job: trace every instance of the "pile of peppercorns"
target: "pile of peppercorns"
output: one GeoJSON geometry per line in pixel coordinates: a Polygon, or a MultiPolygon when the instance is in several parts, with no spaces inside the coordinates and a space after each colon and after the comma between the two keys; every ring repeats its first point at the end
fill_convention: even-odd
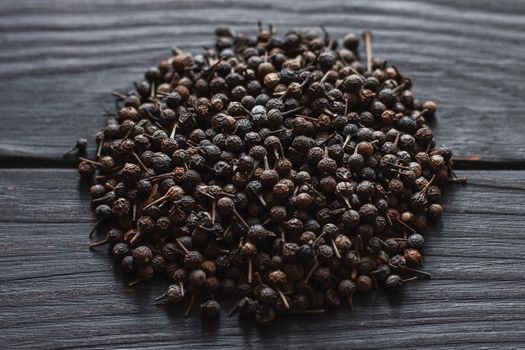
{"type": "Polygon", "coordinates": [[[227,28],[217,28],[215,48],[196,55],[173,48],[173,55],[145,72],[145,78],[126,94],[114,93],[118,111],[97,136],[97,161],[84,159],[86,140],[77,142],[81,178],[95,182],[90,191],[97,222],[91,234],[105,232],[106,238],[90,245],[111,244],[113,257],[130,277],[130,286],[164,275],[171,284],[158,301],[187,304],[186,317],[198,297],[204,319],[219,318],[221,309],[216,299],[223,295],[235,295],[239,300],[229,314],[255,318],[260,325],[271,324],[276,315],[322,313],[326,308],[349,304],[353,309],[353,295],[381,288],[395,293],[408,281],[431,276],[421,269],[424,238],[418,233],[442,214],[441,187],[445,182],[460,181],[451,170],[451,150],[436,146],[427,120],[437,111],[434,101],[420,102],[411,91],[412,81],[384,61],[372,58],[371,34],[364,32],[366,65],[359,63],[359,37],[348,33],[340,44],[326,33],[290,31],[280,38],[273,29],[260,26],[256,37],[243,36],[227,28]]]}

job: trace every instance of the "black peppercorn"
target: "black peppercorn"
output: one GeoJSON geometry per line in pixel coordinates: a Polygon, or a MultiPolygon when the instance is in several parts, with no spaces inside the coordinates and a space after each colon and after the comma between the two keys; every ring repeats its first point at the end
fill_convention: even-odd
{"type": "Polygon", "coordinates": [[[221,309],[220,304],[216,301],[214,300],[210,300],[200,305],[200,307],[202,315],[203,320],[213,320],[219,318],[221,309]]]}

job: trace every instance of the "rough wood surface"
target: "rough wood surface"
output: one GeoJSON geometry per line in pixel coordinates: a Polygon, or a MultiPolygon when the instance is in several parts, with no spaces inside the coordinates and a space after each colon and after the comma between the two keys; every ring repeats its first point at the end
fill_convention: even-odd
{"type": "Polygon", "coordinates": [[[7,164],[32,164],[40,158],[51,164],[58,161],[62,152],[83,135],[92,141],[94,133],[104,124],[102,114],[106,108],[112,108],[111,90],[129,90],[133,81],[140,79],[145,68],[168,56],[171,44],[195,51],[213,42],[213,29],[219,25],[230,25],[240,31],[255,32],[257,19],[272,23],[282,32],[291,28],[315,29],[322,24],[335,36],[340,37],[349,31],[373,30],[374,35],[374,55],[388,59],[414,80],[416,94],[423,99],[432,98],[438,101],[439,111],[435,132],[438,141],[452,147],[460,157],[475,156],[485,160],[525,160],[525,145],[522,141],[525,125],[521,120],[522,109],[519,103],[523,86],[525,47],[521,43],[525,27],[525,1],[435,1],[366,1],[348,2],[339,0],[313,1],[282,1],[264,0],[253,2],[237,0],[188,1],[140,0],[123,3],[115,0],[49,0],[13,0],[0,3],[0,80],[0,114],[2,118],[0,148],[0,160],[7,164]]]}
{"type": "MultiPolygon", "coordinates": [[[[5,348],[25,347],[46,348],[116,347],[137,348],[219,348],[270,347],[389,348],[410,347],[451,348],[516,348],[525,345],[525,274],[523,270],[525,242],[522,230],[525,224],[525,171],[463,171],[459,174],[469,178],[469,184],[449,187],[444,200],[446,211],[442,221],[426,230],[425,268],[433,273],[433,279],[407,285],[403,293],[396,297],[387,297],[383,291],[356,299],[356,312],[343,309],[320,316],[284,318],[267,330],[256,327],[253,321],[241,323],[235,318],[223,317],[219,323],[202,324],[197,310],[188,320],[182,317],[183,309],[152,305],[152,299],[161,293],[166,282],[161,280],[132,289],[127,287],[125,278],[113,267],[107,249],[87,250],[87,234],[92,224],[86,192],[79,188],[76,171],[67,169],[49,170],[5,169],[0,171],[0,314],[0,337],[5,348]]],[[[227,309],[232,302],[222,305],[227,309]]]]}
{"type": "Polygon", "coordinates": [[[356,311],[334,310],[322,316],[282,319],[268,330],[224,316],[219,323],[202,324],[197,311],[191,319],[182,318],[182,309],[152,305],[152,299],[163,291],[164,283],[160,281],[132,289],[111,262],[107,249],[87,250],[87,233],[93,224],[86,189],[80,184],[76,173],[59,157],[80,135],[91,139],[104,123],[102,111],[112,107],[111,90],[128,90],[146,68],[167,55],[171,44],[195,51],[212,42],[213,28],[225,23],[241,31],[254,32],[257,19],[273,23],[282,32],[291,28],[313,29],[322,24],[335,36],[367,28],[374,32],[374,54],[390,60],[414,80],[416,93],[422,98],[435,98],[439,104],[438,121],[433,125],[437,140],[452,147],[457,155],[468,159],[457,162],[461,167],[484,169],[525,169],[524,124],[521,117],[525,48],[523,44],[525,2],[508,0],[360,1],[224,0],[136,0],[124,2],[113,0],[6,0],[0,2],[0,212],[0,345],[4,349],[129,348],[357,348],[508,349],[525,348],[525,232],[525,171],[460,171],[470,179],[468,185],[450,187],[445,197],[446,212],[442,221],[426,230],[425,268],[433,273],[433,280],[410,283],[401,295],[389,298],[382,292],[356,298],[356,311]],[[28,169],[37,167],[56,167],[52,169],[28,169]]]}

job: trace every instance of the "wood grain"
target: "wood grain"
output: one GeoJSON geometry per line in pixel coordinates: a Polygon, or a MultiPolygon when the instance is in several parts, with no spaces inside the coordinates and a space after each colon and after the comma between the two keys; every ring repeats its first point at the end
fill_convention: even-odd
{"type": "MultiPolygon", "coordinates": [[[[92,225],[87,194],[79,188],[76,171],[67,169],[1,169],[0,174],[0,310],[0,338],[6,348],[79,348],[114,347],[137,348],[220,348],[273,347],[280,348],[317,347],[371,349],[413,347],[424,348],[520,348],[525,338],[525,275],[523,271],[525,239],[522,229],[525,225],[525,171],[462,171],[459,175],[468,176],[469,184],[448,187],[444,200],[446,211],[443,220],[426,230],[425,268],[433,273],[433,279],[409,284],[401,295],[392,297],[379,292],[357,297],[355,313],[345,309],[332,311],[322,316],[284,318],[267,330],[256,327],[252,321],[240,323],[236,318],[223,317],[219,323],[201,324],[198,311],[187,320],[182,317],[183,310],[179,307],[154,306],[151,299],[161,294],[166,282],[161,280],[132,289],[127,287],[126,280],[112,264],[107,249],[88,251],[87,233],[92,225]]],[[[232,303],[229,299],[223,306],[227,310],[232,303]]]]}
{"type": "MultiPolygon", "coordinates": [[[[60,155],[80,137],[92,138],[104,123],[103,111],[113,108],[111,90],[127,91],[147,67],[167,56],[172,45],[195,52],[212,43],[214,27],[229,24],[239,31],[255,33],[257,19],[273,23],[281,33],[291,28],[314,29],[322,24],[337,38],[349,31],[373,30],[375,55],[389,60],[413,79],[418,97],[438,101],[438,119],[433,125],[437,141],[449,145],[462,160],[456,162],[460,167],[479,169],[525,169],[524,124],[521,117],[525,48],[523,43],[525,3],[510,0],[368,1],[324,1],[260,0],[253,2],[238,0],[135,0],[124,2],[113,0],[6,0],[0,2],[0,216],[0,341],[4,349],[141,348],[161,349],[220,348],[281,348],[390,349],[394,348],[471,349],[525,349],[525,232],[525,171],[460,171],[469,178],[467,186],[450,186],[444,198],[446,212],[442,220],[426,230],[425,268],[433,273],[433,280],[413,282],[397,297],[380,292],[356,298],[357,311],[333,310],[318,317],[285,317],[266,330],[253,324],[223,317],[219,323],[201,323],[198,311],[188,319],[182,318],[182,307],[153,306],[152,299],[162,293],[166,282],[161,280],[131,289],[103,247],[95,251],[88,250],[87,233],[93,225],[87,190],[60,155]]],[[[234,300],[229,300],[222,305],[227,310],[234,300]]]]}
{"type": "Polygon", "coordinates": [[[155,64],[168,54],[171,45],[194,51],[212,43],[213,29],[219,25],[230,25],[239,31],[254,32],[257,19],[273,23],[282,32],[291,28],[314,29],[323,24],[335,36],[340,37],[349,31],[372,30],[374,34],[374,54],[396,64],[403,73],[413,77],[417,94],[423,99],[434,98],[439,104],[439,118],[434,127],[438,142],[451,146],[459,157],[476,156],[485,161],[525,161],[525,145],[522,141],[525,125],[521,120],[521,93],[523,86],[525,48],[521,43],[525,25],[522,15],[525,11],[525,3],[513,1],[464,1],[459,4],[455,1],[358,1],[350,3],[338,0],[318,2],[264,0],[255,2],[218,0],[208,1],[135,0],[125,4],[114,0],[51,0],[2,1],[0,5],[0,80],[0,107],[2,138],[0,142],[0,160],[5,164],[19,166],[60,164],[60,154],[82,136],[91,139],[104,123],[103,111],[113,106],[110,94],[113,89],[127,90],[139,79],[147,66],[155,64]]]}

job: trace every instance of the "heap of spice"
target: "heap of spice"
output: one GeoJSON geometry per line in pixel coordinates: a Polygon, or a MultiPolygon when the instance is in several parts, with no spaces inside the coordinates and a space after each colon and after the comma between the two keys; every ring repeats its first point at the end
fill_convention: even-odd
{"type": "Polygon", "coordinates": [[[105,234],[105,238],[91,244],[91,248],[109,243],[114,258],[130,278],[130,286],[165,275],[170,286],[156,301],[187,304],[186,317],[190,312],[197,299],[204,319],[220,318],[221,308],[216,299],[228,294],[239,298],[229,316],[252,317],[261,325],[271,324],[276,315],[322,313],[326,307],[353,306],[353,295],[379,289],[397,293],[407,282],[431,276],[421,269],[424,239],[420,232],[433,220],[442,216],[441,194],[444,183],[465,181],[456,177],[451,168],[451,150],[436,146],[428,121],[436,113],[436,103],[418,101],[411,89],[413,83],[393,66],[372,57],[371,33],[363,33],[365,64],[359,62],[360,37],[349,33],[339,43],[324,30],[320,33],[291,31],[279,38],[272,28],[260,28],[255,38],[236,33],[228,28],[217,28],[215,47],[196,55],[174,48],[172,56],[145,72],[145,80],[137,82],[134,90],[125,94],[115,93],[117,112],[97,135],[97,160],[84,159],[86,141],[80,139],[76,147],[80,161],[78,169],[83,180],[94,181],[90,191],[97,222],[91,234],[105,234]]]}

